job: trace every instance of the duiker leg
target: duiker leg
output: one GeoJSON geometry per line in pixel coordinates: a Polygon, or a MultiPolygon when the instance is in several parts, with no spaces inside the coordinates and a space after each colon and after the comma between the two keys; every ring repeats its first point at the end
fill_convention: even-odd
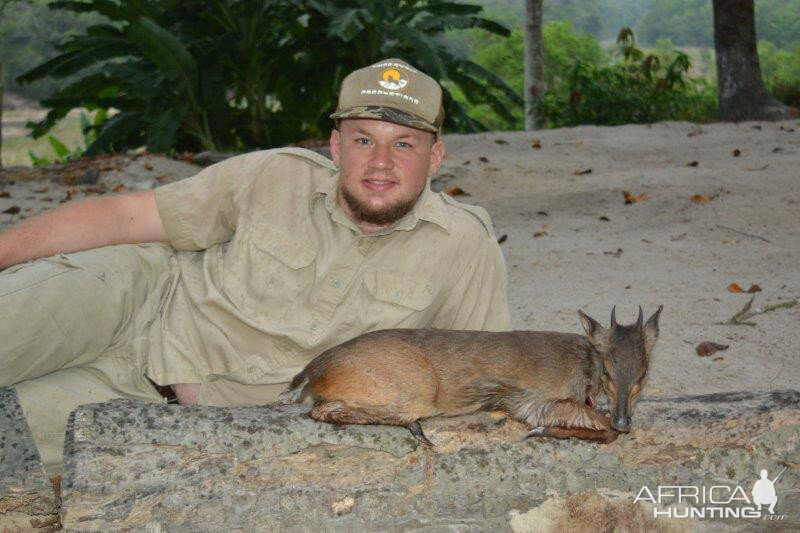
{"type": "Polygon", "coordinates": [[[575,438],[609,443],[617,439],[618,433],[612,429],[608,417],[574,400],[558,400],[545,404],[536,420],[531,422],[537,425],[525,438],[534,436],[558,438],[575,438]]]}
{"type": "Polygon", "coordinates": [[[424,434],[416,416],[409,414],[401,414],[376,407],[358,407],[348,405],[341,401],[323,401],[315,404],[310,413],[310,418],[324,422],[342,424],[372,424],[401,426],[408,428],[416,440],[427,446],[434,446],[424,434]]]}

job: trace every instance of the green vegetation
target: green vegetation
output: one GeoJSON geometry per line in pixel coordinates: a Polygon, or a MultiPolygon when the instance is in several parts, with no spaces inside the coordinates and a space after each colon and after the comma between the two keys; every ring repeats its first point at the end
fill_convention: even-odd
{"type": "MultiPolygon", "coordinates": [[[[510,32],[501,25],[480,17],[481,7],[441,0],[361,1],[285,0],[213,1],[114,2],[110,0],[92,0],[87,2],[57,1],[49,5],[56,9],[99,13],[110,21],[87,26],[85,33],[70,36],[58,46],[60,55],[22,75],[23,82],[80,75],[78,79],[41,103],[50,109],[47,118],[35,126],[34,135],[43,135],[71,109],[82,106],[91,109],[115,108],[120,112],[104,123],[86,153],[93,154],[145,145],[152,151],[269,147],[327,135],[339,85],[348,72],[386,57],[402,57],[435,77],[470,94],[473,103],[489,105],[498,115],[510,117],[505,102],[519,105],[521,98],[500,78],[472,61],[452,55],[435,38],[445,30],[473,28],[503,36],[510,32]]],[[[480,131],[486,127],[466,114],[460,104],[445,93],[446,128],[459,131],[480,131]]]]}
{"type": "MultiPolygon", "coordinates": [[[[522,129],[523,41],[521,25],[524,3],[517,0],[218,0],[81,0],[75,1],[19,0],[0,22],[0,45],[4,51],[6,90],[39,100],[50,111],[33,132],[42,139],[29,153],[43,162],[144,146],[153,151],[243,150],[327,137],[337,89],[347,72],[386,57],[404,58],[443,82],[445,90],[446,131],[522,129]],[[87,109],[97,119],[87,128],[78,125],[76,114],[59,123],[73,109],[87,109]]],[[[716,87],[710,0],[545,0],[543,38],[545,92],[538,111],[549,127],[669,120],[710,121],[716,115],[716,87]],[[616,36],[622,26],[630,26],[645,46],[635,45],[631,31],[617,44],[606,42],[616,36]]],[[[758,0],[755,8],[762,72],[768,88],[782,102],[800,107],[800,0],[758,0]]],[[[6,140],[4,162],[9,163],[9,152],[27,154],[33,141],[6,140]]]]}
{"type": "Polygon", "coordinates": [[[547,92],[543,98],[540,111],[550,126],[557,127],[577,126],[582,124],[617,125],[629,123],[648,123],[666,120],[708,121],[714,117],[717,105],[715,91],[702,80],[693,80],[688,77],[690,62],[689,56],[682,52],[660,54],[656,52],[646,53],[636,46],[632,29],[622,29],[617,41],[620,59],[607,65],[590,64],[579,59],[575,61],[569,79],[558,88],[547,92]]]}

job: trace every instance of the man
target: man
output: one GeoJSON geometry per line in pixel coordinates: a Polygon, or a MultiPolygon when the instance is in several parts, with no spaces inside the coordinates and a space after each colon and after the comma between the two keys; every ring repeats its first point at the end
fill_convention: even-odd
{"type": "Polygon", "coordinates": [[[260,404],[274,400],[294,374],[321,351],[367,331],[398,327],[508,330],[505,265],[485,211],[432,192],[428,183],[443,161],[441,88],[436,81],[399,60],[389,59],[351,73],[343,82],[330,141],[333,162],[312,152],[296,148],[261,151],[225,160],[186,180],[144,192],[67,204],[0,233],[0,268],[9,267],[0,278],[0,386],[14,384],[47,469],[58,471],[67,415],[77,405],[120,397],[161,401],[151,382],[172,386],[180,403],[225,406],[260,404]]]}

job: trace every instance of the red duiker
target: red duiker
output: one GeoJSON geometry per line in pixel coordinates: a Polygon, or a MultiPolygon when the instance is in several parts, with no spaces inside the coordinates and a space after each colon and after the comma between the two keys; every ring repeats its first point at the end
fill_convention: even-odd
{"type": "Polygon", "coordinates": [[[587,336],[567,333],[527,331],[495,332],[423,329],[399,329],[370,332],[327,350],[309,363],[294,379],[278,400],[287,403],[300,401],[308,391],[314,400],[310,415],[314,420],[344,424],[380,424],[404,426],[423,444],[432,445],[422,431],[419,420],[439,415],[454,416],[486,409],[502,410],[533,428],[528,436],[585,439],[611,443],[619,433],[630,431],[630,418],[646,377],[651,352],[659,333],[658,322],[662,306],[644,324],[641,307],[636,325],[621,326],[616,323],[614,309],[611,314],[611,326],[607,329],[582,312],[577,311],[587,336]],[[612,418],[593,409],[596,394],[606,393],[612,418]]]}

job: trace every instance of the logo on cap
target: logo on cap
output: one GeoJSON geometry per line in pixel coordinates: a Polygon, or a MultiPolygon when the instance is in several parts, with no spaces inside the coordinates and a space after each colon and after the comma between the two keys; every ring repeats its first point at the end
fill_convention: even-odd
{"type": "Polygon", "coordinates": [[[408,80],[403,78],[399,70],[393,68],[389,68],[382,71],[381,78],[378,82],[384,89],[395,90],[403,89],[407,84],[408,80]]]}

